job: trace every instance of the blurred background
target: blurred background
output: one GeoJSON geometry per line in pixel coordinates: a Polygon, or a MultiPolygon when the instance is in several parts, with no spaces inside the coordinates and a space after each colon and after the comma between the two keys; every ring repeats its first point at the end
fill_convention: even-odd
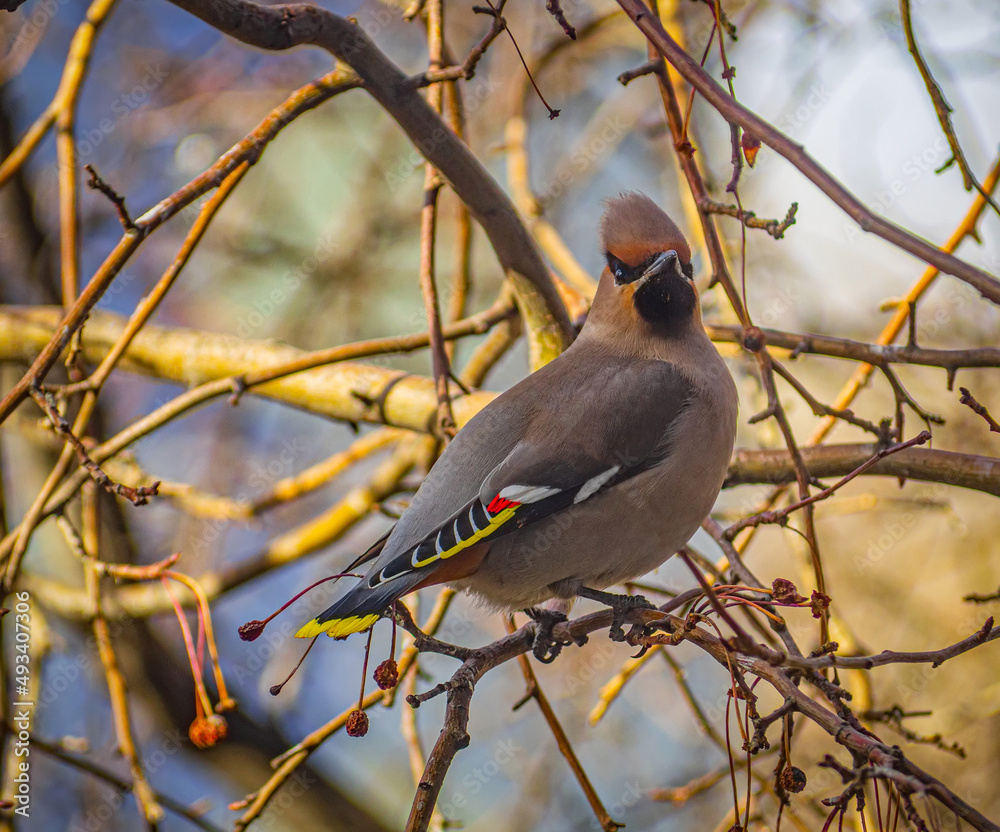
{"type": "MultiPolygon", "coordinates": [[[[423,162],[397,126],[360,90],[339,96],[285,128],[229,199],[153,323],[282,342],[307,350],[426,328],[418,281],[423,162]],[[290,292],[272,293],[288,275],[298,275],[290,292]]],[[[973,202],[955,166],[936,172],[951,156],[905,42],[894,2],[724,2],[740,38],[726,45],[740,101],[796,140],[870,207],[940,246],[973,202]]],[[[200,752],[186,738],[195,702],[177,620],[171,613],[125,624],[117,635],[139,743],[154,787],[228,829],[237,815],[227,808],[270,776],[268,760],[356,701],[363,641],[321,642],[277,698],[268,693],[301,656],[289,634],[322,604],[303,599],[252,645],[238,640],[237,625],[266,615],[310,582],[337,571],[388,528],[392,519],[374,511],[337,542],[227,593],[212,605],[224,673],[240,706],[225,742],[200,752]]],[[[602,198],[639,188],[693,229],[654,80],[646,76],[622,88],[615,77],[646,62],[645,42],[612,2],[563,1],[563,9],[583,36],[560,47],[534,78],[559,115],[554,121],[533,93],[509,38],[498,38],[464,87],[469,142],[497,180],[510,188],[509,121],[525,118],[530,186],[547,220],[594,279],[603,265],[595,234],[602,198]]],[[[236,43],[163,0],[121,0],[100,34],[78,108],[77,154],[122,192],[136,216],[204,170],[295,89],[331,69],[330,56],[313,48],[271,55],[236,43]]],[[[866,651],[935,649],[970,635],[1000,604],[972,607],[962,596],[995,591],[1000,581],[1000,515],[987,495],[941,486],[867,478],[816,509],[832,609],[851,631],[833,635],[866,651]]],[[[727,758],[702,730],[666,660],[650,661],[595,726],[588,722],[602,686],[620,670],[630,651],[598,634],[537,674],[610,814],[632,830],[715,829],[733,803],[727,780],[679,805],[655,800],[655,792],[719,769],[727,758]]],[[[873,342],[888,319],[883,305],[904,296],[924,265],[860,229],[789,165],[765,147],[741,182],[742,205],[763,217],[780,217],[797,201],[797,222],[779,242],[757,231],[746,234],[746,296],[756,324],[873,342]]],[[[470,747],[459,755],[441,793],[441,814],[468,830],[580,830],[598,827],[535,706],[510,711],[525,689],[512,662],[486,675],[473,702],[470,747]]],[[[138,442],[132,450],[143,471],[246,501],[355,441],[351,427],[247,395],[236,408],[216,400],[138,442]]],[[[871,689],[847,676],[864,707],[932,711],[907,726],[963,747],[966,759],[931,746],[906,745],[907,753],[989,817],[1000,818],[1000,664],[993,644],[933,670],[921,665],[888,667],[871,674],[871,689]]],[[[397,706],[372,709],[372,728],[363,740],[337,734],[323,745],[253,827],[278,830],[401,829],[415,791],[397,706]]],[[[954,110],[954,126],[980,181],[995,161],[1000,133],[1000,7],[994,2],[913,2],[916,35],[954,110]]],[[[147,563],[181,551],[180,568],[194,576],[252,557],[277,536],[314,518],[368,477],[383,458],[376,453],[325,487],[246,522],[195,517],[162,500],[122,513],[136,561],[147,563]]],[[[35,608],[40,694],[33,728],[42,739],[72,738],[96,764],[126,774],[116,749],[106,684],[86,624],[35,608]]],[[[52,98],[85,6],[79,0],[31,0],[0,19],[0,149],[5,155],[52,98]]],[[[50,135],[0,198],[0,300],[7,304],[59,303],[56,143],[50,135]]],[[[34,757],[34,815],[16,829],[139,829],[132,797],[40,753],[34,757]]],[[[959,281],[942,277],[920,305],[919,343],[953,348],[998,344],[1000,312],[959,281]]],[[[947,421],[934,429],[934,447],[996,456],[999,442],[945,385],[945,371],[903,366],[898,375],[917,401],[947,421]]],[[[151,236],[97,306],[127,317],[173,258],[196,214],[194,205],[151,236]]],[[[354,18],[408,74],[426,68],[426,31],[390,4],[326,1],[325,7],[354,18]]],[[[7,424],[0,436],[8,525],[22,518],[54,462],[52,447],[7,424]]],[[[112,434],[182,391],[176,386],[117,371],[102,396],[101,430],[112,434]]],[[[756,535],[746,560],[764,581],[787,576],[807,594],[813,580],[800,536],[769,527],[756,535]]],[[[728,675],[705,656],[683,645],[672,652],[711,725],[724,734],[728,675]]],[[[714,196],[720,200],[730,175],[729,127],[697,99],[690,129],[714,196]]],[[[82,278],[87,280],[121,236],[120,224],[104,196],[81,189],[82,278]]],[[[807,829],[823,826],[818,799],[840,793],[839,778],[813,764],[836,747],[807,724],[799,740],[809,784],[796,805],[807,829]]],[[[504,15],[530,67],[566,38],[540,2],[508,5],[504,15]]],[[[36,532],[24,567],[32,574],[80,587],[83,572],[51,522],[36,532]]],[[[740,447],[781,447],[773,421],[751,426],[745,420],[765,405],[754,365],[724,346],[743,398],[740,447]]],[[[502,636],[503,622],[458,598],[439,636],[471,647],[502,636]]],[[[791,367],[816,398],[830,403],[856,367],[850,362],[803,356],[791,367]]],[[[470,311],[490,305],[504,277],[483,234],[474,231],[470,311]]],[[[958,256],[995,274],[1000,268],[1000,219],[989,210],[958,256]]],[[[464,56],[488,28],[486,18],[459,3],[447,6],[447,39],[455,55],[464,56]]],[[[680,0],[675,12],[690,54],[701,56],[713,25],[709,7],[680,0]]],[[[439,235],[439,282],[446,297],[454,264],[456,199],[445,193],[439,235]]],[[[893,414],[893,396],[884,379],[875,377],[853,408],[871,422],[893,414]]],[[[501,391],[527,373],[527,349],[520,342],[488,376],[484,388],[501,391]]],[[[962,370],[957,381],[1000,412],[1000,373],[962,370]]],[[[717,509],[723,520],[749,513],[768,490],[743,486],[723,493],[717,509]]],[[[818,420],[783,382],[780,391],[801,442],[818,420]]],[[[444,703],[438,698],[416,714],[425,749],[440,730],[444,703]]],[[[692,585],[684,566],[670,562],[647,581],[675,591],[692,585]]],[[[818,646],[809,611],[791,611],[788,622],[805,650],[818,646]]],[[[450,676],[454,661],[428,656],[418,690],[450,676]]],[[[735,322],[722,293],[705,295],[706,321],[735,322]]],[[[430,355],[420,352],[380,363],[429,375],[430,355]]],[[[739,274],[740,227],[722,218],[735,274],[739,274]]],[[[389,627],[376,627],[373,657],[387,656],[389,627]]],[[[865,441],[863,432],[839,424],[834,441],[865,441]]],[[[718,549],[699,532],[693,546],[715,560],[718,549]]],[[[458,368],[478,342],[469,338],[456,349],[458,368]]],[[[162,829],[192,828],[169,811],[162,829]]],[[[707,258],[698,250],[694,267],[707,283],[707,258]]],[[[5,388],[25,369],[7,365],[5,388]]],[[[719,78],[718,49],[705,64],[719,78]]],[[[883,727],[882,738],[903,744],[904,738],[883,727]]],[[[418,601],[425,616],[437,589],[418,601]]]]}

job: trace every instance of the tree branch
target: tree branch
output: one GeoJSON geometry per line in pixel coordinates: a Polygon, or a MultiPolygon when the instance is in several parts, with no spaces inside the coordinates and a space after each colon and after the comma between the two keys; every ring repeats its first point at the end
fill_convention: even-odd
{"type": "Polygon", "coordinates": [[[688,82],[731,124],[737,124],[786,159],[867,232],[871,232],[929,264],[968,283],[993,303],[1000,304],[1000,280],[943,251],[870,210],[798,144],[735,100],[705,72],[703,68],[677,44],[663,28],[659,21],[640,0],[618,0],[619,4],[649,41],[679,73],[688,82]]]}
{"type": "MultiPolygon", "coordinates": [[[[901,346],[871,344],[833,336],[795,333],[772,329],[762,329],[769,347],[776,347],[792,350],[792,357],[811,354],[861,361],[879,367],[898,363],[940,367],[952,374],[960,368],[971,367],[1000,367],[1000,347],[985,347],[954,350],[927,348],[907,345],[901,346]]],[[[705,328],[712,341],[743,344],[743,329],[737,326],[706,323],[705,328]]]]}
{"type": "Polygon", "coordinates": [[[910,0],[900,0],[900,17],[908,49],[921,76],[932,102],[938,121],[952,151],[952,162],[957,164],[963,177],[963,184],[967,191],[975,189],[988,203],[999,216],[1000,208],[975,177],[961,147],[951,119],[952,108],[945,98],[940,86],[934,78],[926,61],[920,51],[913,29],[910,0]]]}
{"type": "Polygon", "coordinates": [[[319,46],[351,66],[361,79],[366,90],[399,125],[428,162],[439,171],[485,231],[507,276],[513,281],[530,328],[535,333],[533,365],[543,363],[566,348],[575,334],[545,264],[506,194],[471,151],[419,94],[405,74],[383,54],[358,24],[315,5],[296,4],[265,6],[244,0],[170,0],[209,25],[249,45],[268,50],[284,50],[304,44],[319,46]],[[527,308],[540,304],[545,310],[527,308]]]}
{"type": "MultiPolygon", "coordinates": [[[[973,489],[1000,497],[1000,459],[938,450],[911,448],[880,460],[866,471],[866,475],[909,478],[973,489]]],[[[795,481],[794,469],[788,450],[760,450],[738,449],[734,455],[724,487],[746,484],[787,484],[795,481]]],[[[878,444],[846,444],[802,447],[801,452],[810,476],[817,478],[845,476],[877,453],[878,444]]]]}

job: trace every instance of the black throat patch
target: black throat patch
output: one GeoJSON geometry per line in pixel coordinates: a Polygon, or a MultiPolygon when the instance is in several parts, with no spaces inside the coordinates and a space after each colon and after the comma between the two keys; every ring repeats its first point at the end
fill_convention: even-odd
{"type": "Polygon", "coordinates": [[[694,313],[696,306],[696,297],[694,288],[690,281],[676,273],[653,276],[635,291],[633,300],[636,310],[641,318],[651,325],[662,335],[668,335],[680,332],[694,313]]]}

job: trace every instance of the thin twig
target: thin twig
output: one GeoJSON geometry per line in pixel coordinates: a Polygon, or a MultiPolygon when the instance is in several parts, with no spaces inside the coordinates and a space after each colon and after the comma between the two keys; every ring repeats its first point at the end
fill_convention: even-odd
{"type": "Polygon", "coordinates": [[[73,432],[69,424],[59,413],[53,395],[36,387],[31,387],[31,396],[42,409],[55,429],[76,452],[81,465],[100,486],[110,493],[126,498],[135,506],[147,505],[149,497],[156,496],[159,483],[155,483],[151,486],[141,486],[137,488],[114,482],[89,455],[83,443],[73,432]]]}
{"type": "Polygon", "coordinates": [[[718,214],[740,219],[745,226],[749,228],[761,229],[777,240],[782,239],[785,233],[796,221],[796,215],[798,208],[798,202],[793,202],[783,220],[758,218],[754,212],[743,210],[736,206],[707,199],[699,204],[700,208],[707,213],[718,214]]]}
{"type": "MultiPolygon", "coordinates": [[[[682,171],[683,171],[696,206],[710,197],[695,155],[695,150],[686,136],[684,120],[677,95],[662,56],[651,42],[647,50],[651,61],[656,61],[659,66],[657,74],[659,88],[667,122],[682,171]]],[[[698,211],[712,269],[710,286],[720,283],[741,325],[748,326],[750,321],[726,262],[724,249],[713,218],[706,211],[698,211]]]]}
{"type": "MultiPolygon", "coordinates": [[[[571,342],[575,333],[546,267],[505,194],[469,149],[454,135],[414,89],[406,93],[406,76],[378,50],[356,23],[315,6],[262,6],[243,0],[224,0],[208,5],[192,0],[176,0],[176,4],[246,42],[262,47],[284,49],[303,43],[318,44],[349,64],[357,71],[351,86],[364,86],[407,132],[425,155],[443,174],[487,232],[506,272],[512,276],[530,327],[532,358],[542,364],[571,342]]],[[[135,221],[141,232],[127,232],[79,298],[60,333],[35,361],[30,370],[0,403],[1,422],[27,394],[29,384],[40,382],[69,340],[113,278],[151,230],[197,196],[191,189],[212,187],[222,179],[208,179],[180,192],[135,221]]],[[[223,177],[246,158],[234,159],[227,154],[219,163],[222,169],[215,175],[223,177]]],[[[279,130],[284,124],[269,125],[279,130]]]]}
{"type": "Polygon", "coordinates": [[[659,72],[662,67],[662,59],[652,60],[635,68],[621,73],[617,78],[618,82],[623,86],[627,86],[630,82],[640,77],[659,72]]]}
{"type": "MultiPolygon", "coordinates": [[[[221,184],[217,192],[201,209],[178,254],[151,292],[141,301],[114,346],[103,358],[100,365],[88,379],[81,383],[86,392],[71,429],[71,435],[83,435],[96,408],[98,392],[136,335],[152,315],[167,292],[181,272],[218,210],[249,168],[248,162],[238,166],[221,184]]],[[[35,527],[42,517],[43,511],[53,491],[62,480],[68,470],[73,455],[67,444],[21,523],[22,530],[5,575],[6,585],[11,585],[35,527]]],[[[51,339],[42,352],[52,345],[51,339]]],[[[77,325],[82,326],[83,318],[77,325]]]]}
{"type": "MultiPolygon", "coordinates": [[[[133,782],[97,765],[89,760],[67,751],[57,743],[43,739],[32,734],[29,741],[32,748],[37,748],[41,753],[46,754],[63,763],[88,774],[106,783],[120,792],[130,792],[135,790],[133,782]]],[[[199,812],[168,796],[157,791],[153,791],[153,795],[157,802],[167,809],[207,832],[223,832],[222,828],[205,819],[199,812]]]]}
{"type": "Polygon", "coordinates": [[[0,165],[0,188],[22,167],[56,122],[61,113],[73,111],[88,70],[97,36],[115,7],[118,0],[95,0],[87,8],[82,21],[74,33],[57,90],[50,102],[32,124],[13,150],[0,165]]]}
{"type": "Polygon", "coordinates": [[[903,386],[894,370],[888,366],[878,367],[889,382],[895,396],[897,404],[897,436],[901,436],[903,427],[902,408],[904,404],[910,407],[925,424],[929,430],[932,424],[944,425],[945,421],[941,416],[927,411],[919,405],[903,386]]]}
{"type": "MultiPolygon", "coordinates": [[[[803,533],[809,548],[809,554],[818,592],[826,596],[826,581],[816,532],[813,505],[809,500],[811,479],[802,454],[775,386],[773,364],[761,331],[755,327],[746,331],[743,345],[755,347],[754,352],[760,371],[761,381],[767,396],[768,406],[766,410],[750,419],[751,423],[769,415],[777,422],[794,465],[799,501],[803,503],[803,533]]],[[[820,617],[820,644],[829,642],[829,617],[827,608],[823,608],[820,617]]]]}
{"type": "Polygon", "coordinates": [[[970,594],[963,597],[963,601],[974,603],[988,603],[993,601],[1000,600],[1000,589],[996,592],[988,594],[970,594]]]}
{"type": "Polygon", "coordinates": [[[725,537],[731,541],[740,530],[766,524],[774,524],[785,525],[789,516],[794,512],[807,506],[826,499],[855,478],[871,468],[881,460],[888,456],[911,447],[924,444],[931,439],[930,431],[924,431],[912,439],[879,450],[866,462],[834,484],[825,489],[776,511],[765,511],[745,518],[730,526],[725,532],[725,537]]]}
{"type": "MultiPolygon", "coordinates": [[[[726,750],[726,743],[710,720],[698,701],[687,679],[684,669],[671,654],[669,650],[664,648],[659,651],[668,665],[676,683],[683,697],[699,726],[699,732],[703,734],[721,750],[726,750]]],[[[728,760],[722,770],[726,776],[731,772],[728,760]]],[[[650,796],[655,800],[659,798],[650,796]]]]}
{"type": "Polygon", "coordinates": [[[163,812],[149,783],[135,739],[128,702],[127,683],[114,650],[110,627],[103,612],[100,575],[94,565],[99,560],[98,543],[98,516],[97,493],[92,485],[84,494],[84,510],[85,582],[94,611],[91,627],[107,683],[118,749],[128,764],[132,780],[132,790],[142,819],[147,829],[154,831],[163,817],[163,812]]]}
{"type": "Polygon", "coordinates": [[[920,744],[932,745],[944,751],[951,753],[963,759],[967,756],[965,751],[957,742],[950,745],[946,744],[940,733],[929,736],[920,735],[903,725],[903,718],[932,716],[932,711],[906,712],[896,704],[890,708],[879,711],[867,711],[859,715],[862,719],[872,722],[879,722],[889,725],[909,742],[920,744]]]}
{"type": "MultiPolygon", "coordinates": [[[[322,364],[399,350],[408,351],[426,346],[429,342],[428,334],[422,334],[372,341],[304,354],[295,360],[242,377],[241,390],[322,364]]],[[[205,383],[188,391],[137,422],[94,450],[91,455],[98,463],[120,451],[144,435],[201,403],[233,391],[233,378],[227,377],[205,383]]],[[[0,560],[13,550],[15,555],[8,564],[8,576],[17,573],[12,564],[19,561],[26,547],[23,537],[41,519],[61,507],[84,481],[74,476],[61,484],[61,478],[52,484],[59,489],[48,500],[38,504],[37,513],[26,518],[0,545],[0,560]]],[[[444,333],[447,338],[489,330],[491,324],[485,322],[498,314],[500,321],[512,313],[502,300],[496,307],[445,328],[444,333]]],[[[392,373],[367,372],[364,376],[367,382],[391,384],[392,373]]],[[[384,401],[378,408],[378,416],[383,420],[387,419],[384,401]]],[[[350,389],[356,382],[336,385],[339,390],[346,386],[350,389]]],[[[419,430],[426,430],[426,422],[412,426],[419,430]]],[[[90,475],[84,470],[84,478],[90,475]]]]}
{"type": "MultiPolygon", "coordinates": [[[[876,354],[873,358],[865,358],[866,363],[855,371],[839,393],[832,406],[836,411],[849,408],[859,393],[868,383],[876,367],[881,366],[881,350],[896,351],[901,348],[891,346],[909,320],[911,306],[921,299],[934,284],[940,272],[935,266],[928,266],[898,306],[890,321],[885,325],[874,346],[876,354]]],[[[987,204],[982,195],[977,194],[962,220],[942,247],[943,251],[954,252],[966,238],[978,236],[977,225],[987,204]]],[[[835,417],[827,416],[821,421],[808,440],[809,446],[818,446],[823,442],[838,421],[835,417]]],[[[1000,181],[1000,155],[995,160],[984,183],[986,191],[991,193],[1000,181]]],[[[784,493],[784,486],[772,491],[763,502],[762,509],[766,510],[774,506],[784,493]]],[[[738,547],[744,550],[753,539],[755,529],[748,529],[738,547]]],[[[951,390],[957,367],[942,363],[948,373],[948,386],[951,390]]],[[[793,355],[799,354],[805,347],[787,344],[793,351],[793,355]]],[[[741,343],[743,336],[742,330],[736,335],[741,343]]],[[[771,338],[773,331],[767,330],[766,337],[771,338]]],[[[807,339],[803,339],[799,344],[807,344],[807,339]]]]}
{"type": "Polygon", "coordinates": [[[509,28],[506,22],[501,16],[499,11],[490,0],[485,1],[496,17],[501,23],[504,29],[507,33],[513,45],[521,63],[539,99],[548,112],[548,118],[551,120],[557,118],[560,114],[560,110],[554,109],[548,104],[535,81],[525,60],[517,42],[509,28]]]}
{"type": "Polygon", "coordinates": [[[772,366],[775,372],[791,385],[796,392],[804,399],[816,416],[832,416],[856,426],[882,439],[886,431],[870,422],[855,416],[852,410],[837,410],[818,401],[808,391],[789,370],[772,358],[772,366]]]}
{"type": "Polygon", "coordinates": [[[90,175],[87,185],[90,189],[98,191],[106,196],[113,204],[118,214],[122,226],[125,231],[134,230],[136,226],[131,217],[125,204],[125,197],[120,194],[102,178],[94,166],[90,164],[85,164],[84,168],[90,175]]]}
{"type": "MultiPolygon", "coordinates": [[[[962,149],[953,125],[951,117],[952,108],[947,101],[940,86],[934,78],[926,61],[920,51],[913,29],[910,0],[900,0],[900,11],[901,21],[908,49],[921,76],[932,101],[937,118],[952,152],[951,162],[957,163],[962,175],[964,187],[967,191],[975,189],[988,203],[993,210],[1000,216],[1000,207],[978,181],[973,173],[962,149]]],[[[946,163],[940,170],[947,168],[950,163],[946,163]]]]}
{"type": "MultiPolygon", "coordinates": [[[[461,65],[448,67],[430,68],[425,72],[411,79],[409,83],[418,88],[438,83],[459,80],[471,80],[474,76],[478,64],[491,44],[505,29],[504,21],[501,15],[506,0],[497,3],[496,9],[482,9],[491,17],[491,24],[490,28],[480,41],[473,47],[461,65]]],[[[418,12],[423,10],[426,0],[422,0],[418,12]]]]}
{"type": "MultiPolygon", "coordinates": [[[[688,640],[705,650],[725,667],[733,668],[735,650],[741,670],[766,680],[797,710],[826,730],[837,742],[878,764],[906,776],[913,787],[923,790],[982,832],[995,832],[998,828],[937,780],[871,735],[856,729],[846,709],[840,715],[806,696],[782,668],[803,666],[810,682],[840,702],[844,691],[815,674],[817,668],[837,666],[865,667],[900,662],[941,662],[1000,637],[1000,628],[992,628],[992,618],[981,631],[956,645],[930,653],[885,653],[880,656],[851,658],[824,656],[808,658],[785,655],[755,642],[731,643],[668,613],[676,604],[673,600],[656,611],[634,610],[627,615],[628,623],[648,624],[658,615],[672,633],[644,638],[650,646],[688,640]]],[[[446,773],[457,752],[468,744],[467,724],[475,684],[489,670],[532,649],[534,627],[532,623],[491,644],[473,651],[447,683],[437,687],[448,695],[444,728],[429,758],[411,814],[409,830],[422,830],[421,820],[429,817],[446,773]]],[[[611,612],[607,610],[555,625],[553,637],[568,641],[610,625],[611,612]]]]}
{"type": "MultiPolygon", "coordinates": [[[[457,430],[451,403],[449,384],[451,373],[448,355],[445,349],[435,272],[436,268],[435,246],[437,234],[438,202],[443,182],[435,167],[426,162],[420,230],[420,260],[419,281],[429,332],[433,374],[438,402],[436,419],[438,436],[451,439],[457,430]]],[[[425,7],[430,70],[439,69],[443,62],[444,13],[442,0],[426,0],[425,7]]],[[[437,84],[428,92],[428,102],[439,115],[443,108],[443,88],[437,84]]]]}
{"type": "Polygon", "coordinates": [[[29,393],[29,387],[42,381],[76,332],[87,319],[94,306],[144,240],[158,227],[204,193],[217,186],[245,162],[255,163],[267,145],[291,120],[338,93],[359,87],[361,83],[353,73],[345,81],[340,70],[304,86],[273,111],[252,133],[223,156],[205,172],[135,220],[135,227],[126,231],[68,310],[56,334],[39,354],[28,371],[0,402],[0,422],[4,421],[14,409],[29,393]]]}
{"type": "Polygon", "coordinates": [[[545,6],[547,11],[556,21],[571,40],[576,40],[576,30],[568,21],[561,7],[560,0],[546,0],[545,6]]]}
{"type": "Polygon", "coordinates": [[[1000,424],[994,419],[986,408],[976,400],[968,389],[964,387],[960,387],[960,403],[967,406],[986,421],[991,432],[1000,432],[1000,424]]]}
{"type": "Polygon", "coordinates": [[[641,0],[618,0],[619,4],[649,41],[670,63],[729,123],[736,124],[783,156],[839,207],[860,225],[863,231],[870,232],[931,265],[966,282],[993,303],[1000,304],[1000,280],[993,276],[949,254],[873,211],[839,182],[797,143],[736,101],[689,56],[663,28],[656,16],[651,13],[641,0]]]}
{"type": "Polygon", "coordinates": [[[978,631],[956,643],[935,651],[901,652],[887,650],[876,655],[864,656],[842,656],[831,653],[814,657],[790,656],[770,649],[761,644],[754,644],[752,650],[755,655],[776,666],[805,670],[815,670],[823,668],[865,669],[894,664],[928,664],[934,668],[981,645],[1000,639],[1000,626],[994,626],[994,617],[989,617],[978,631]]]}

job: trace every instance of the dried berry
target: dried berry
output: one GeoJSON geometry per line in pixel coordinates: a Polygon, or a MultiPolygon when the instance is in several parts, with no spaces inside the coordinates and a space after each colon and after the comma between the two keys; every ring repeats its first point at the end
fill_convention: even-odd
{"type": "Polygon", "coordinates": [[[248,642],[256,640],[261,634],[265,627],[265,622],[258,620],[252,620],[240,626],[238,630],[241,639],[248,642]]]}
{"type": "Polygon", "coordinates": [[[772,584],[772,597],[775,603],[784,604],[799,604],[806,601],[805,597],[798,594],[796,586],[789,580],[782,578],[776,578],[772,584]]]}
{"type": "Polygon", "coordinates": [[[822,617],[825,610],[829,607],[831,600],[829,596],[814,590],[811,597],[810,602],[813,617],[818,619],[822,617]]]}
{"type": "Polygon", "coordinates": [[[346,724],[346,731],[349,736],[354,737],[362,737],[368,732],[369,724],[369,719],[366,713],[360,709],[355,709],[349,714],[346,724]]]}
{"type": "Polygon", "coordinates": [[[191,724],[189,728],[189,738],[194,745],[199,748],[210,748],[226,737],[228,729],[226,719],[217,713],[206,717],[198,717],[191,724]]]}
{"type": "Polygon", "coordinates": [[[787,793],[798,793],[804,790],[807,784],[807,778],[802,770],[794,766],[790,766],[783,769],[779,778],[779,784],[787,793]]]}
{"type": "Polygon", "coordinates": [[[384,661],[377,666],[372,676],[381,690],[388,690],[394,688],[398,682],[398,666],[394,659],[391,658],[384,661]]]}

